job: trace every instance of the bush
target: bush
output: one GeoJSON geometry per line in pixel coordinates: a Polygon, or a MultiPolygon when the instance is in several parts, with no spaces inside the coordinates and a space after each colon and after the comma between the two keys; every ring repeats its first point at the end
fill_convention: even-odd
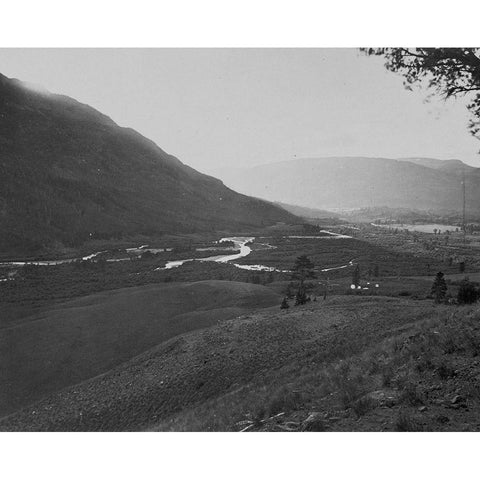
{"type": "Polygon", "coordinates": [[[478,291],[474,283],[470,282],[466,277],[461,283],[458,292],[457,296],[457,300],[459,304],[471,304],[476,302],[478,298],[478,291]]]}
{"type": "Polygon", "coordinates": [[[455,376],[456,375],[456,371],[454,369],[443,362],[438,366],[436,372],[438,375],[442,380],[446,380],[455,376]]]}
{"type": "Polygon", "coordinates": [[[289,307],[289,305],[287,297],[284,297],[280,306],[281,309],[288,309],[289,307]]]}

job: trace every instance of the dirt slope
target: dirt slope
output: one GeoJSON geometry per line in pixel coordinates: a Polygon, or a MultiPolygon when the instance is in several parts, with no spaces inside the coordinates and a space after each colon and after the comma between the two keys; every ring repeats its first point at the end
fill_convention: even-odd
{"type": "MultiPolygon", "coordinates": [[[[239,430],[242,421],[258,420],[282,412],[295,420],[308,418],[310,409],[322,408],[326,367],[338,371],[337,361],[346,361],[361,364],[356,358],[377,350],[383,343],[402,338],[429,322],[436,322],[451,315],[452,307],[434,306],[429,302],[377,297],[349,297],[341,296],[284,311],[275,307],[221,323],[210,328],[171,339],[102,376],[67,389],[2,421],[0,428],[6,430],[239,430]]],[[[349,381],[347,372],[344,376],[330,376],[331,393],[327,393],[327,398],[335,399],[349,381]]],[[[343,405],[340,409],[348,415],[342,429],[362,429],[353,407],[343,405]]],[[[371,364],[381,365],[381,361],[375,357],[371,364]]],[[[468,310],[455,310],[467,314],[468,310]]]]}
{"type": "Polygon", "coordinates": [[[62,304],[53,309],[30,318],[21,325],[0,330],[0,361],[3,366],[0,378],[0,413],[6,414],[61,388],[77,383],[104,372],[161,342],[181,333],[215,324],[220,320],[234,317],[249,310],[279,304],[281,297],[266,287],[238,282],[216,281],[203,281],[191,283],[171,283],[121,289],[91,295],[62,304]]]}

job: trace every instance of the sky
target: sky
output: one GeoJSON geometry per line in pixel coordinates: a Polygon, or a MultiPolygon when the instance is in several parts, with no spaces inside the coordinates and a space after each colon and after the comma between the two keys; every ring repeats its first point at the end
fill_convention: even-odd
{"type": "Polygon", "coordinates": [[[332,156],[371,156],[392,158],[418,156],[444,159],[457,158],[480,168],[480,143],[469,134],[467,127],[469,117],[463,100],[445,102],[436,98],[426,103],[427,92],[419,90],[411,92],[404,89],[401,76],[385,69],[381,58],[367,57],[355,49],[296,49],[0,49],[0,74],[38,84],[55,93],[66,94],[101,111],[122,126],[133,128],[185,163],[203,172],[214,174],[224,169],[309,157],[332,156]]]}

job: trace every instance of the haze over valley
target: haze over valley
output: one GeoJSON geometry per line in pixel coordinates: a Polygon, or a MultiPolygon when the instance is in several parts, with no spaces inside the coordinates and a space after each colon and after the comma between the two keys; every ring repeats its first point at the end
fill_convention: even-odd
{"type": "Polygon", "coordinates": [[[467,196],[467,211],[476,215],[480,207],[480,170],[457,160],[441,160],[425,158],[409,158],[401,159],[354,157],[328,157],[299,159],[225,171],[219,171],[219,176],[227,186],[245,194],[272,201],[325,210],[358,209],[372,207],[384,207],[442,212],[449,211],[461,212],[463,208],[463,176],[465,172],[467,196]]]}

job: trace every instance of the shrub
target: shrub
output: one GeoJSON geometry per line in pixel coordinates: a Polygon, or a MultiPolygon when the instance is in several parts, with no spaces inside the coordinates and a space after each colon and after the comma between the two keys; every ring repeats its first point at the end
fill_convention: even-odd
{"type": "Polygon", "coordinates": [[[476,302],[478,298],[478,292],[475,286],[475,284],[469,281],[466,277],[461,283],[458,292],[457,296],[457,300],[459,304],[471,304],[476,302]]]}
{"type": "Polygon", "coordinates": [[[455,370],[449,366],[442,362],[437,368],[436,372],[441,379],[444,380],[448,379],[455,376],[456,374],[455,370]]]}

